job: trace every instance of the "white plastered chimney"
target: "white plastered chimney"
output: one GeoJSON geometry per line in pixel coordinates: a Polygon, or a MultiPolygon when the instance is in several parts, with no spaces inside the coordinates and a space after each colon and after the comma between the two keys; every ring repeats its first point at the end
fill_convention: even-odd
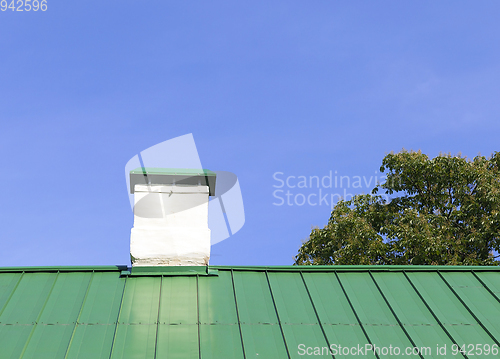
{"type": "Polygon", "coordinates": [[[210,230],[208,226],[208,207],[209,195],[215,195],[215,173],[207,170],[144,168],[139,168],[130,172],[130,189],[134,196],[134,225],[131,231],[130,249],[132,266],[195,266],[208,265],[210,254],[210,230]]]}

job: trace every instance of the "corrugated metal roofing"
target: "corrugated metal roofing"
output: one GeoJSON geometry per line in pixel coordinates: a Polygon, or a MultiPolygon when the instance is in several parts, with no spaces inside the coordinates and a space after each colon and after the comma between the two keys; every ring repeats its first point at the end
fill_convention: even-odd
{"type": "Polygon", "coordinates": [[[210,271],[157,271],[130,272],[121,267],[92,267],[0,268],[0,358],[230,358],[304,358],[316,350],[325,355],[311,356],[319,358],[376,357],[380,358],[401,357],[394,354],[397,347],[402,353],[408,348],[430,348],[430,352],[409,356],[417,358],[497,357],[500,335],[500,267],[416,267],[315,266],[311,267],[210,267],[210,271]],[[380,352],[358,351],[369,344],[378,346],[380,352]],[[457,345],[467,344],[464,355],[452,350],[457,345]],[[328,347],[337,350],[337,356],[327,352],[328,347]],[[341,355],[344,347],[350,350],[350,355],[341,355]],[[384,352],[384,348],[392,348],[393,355],[384,352]],[[480,348],[484,355],[477,355],[480,348]]]}

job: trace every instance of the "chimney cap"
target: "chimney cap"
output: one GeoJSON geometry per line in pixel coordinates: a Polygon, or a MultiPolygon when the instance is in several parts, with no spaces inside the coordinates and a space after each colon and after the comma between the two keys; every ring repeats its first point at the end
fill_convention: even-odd
{"type": "Polygon", "coordinates": [[[216,173],[207,169],[166,168],[142,167],[138,167],[130,172],[130,194],[134,193],[136,184],[152,185],[155,184],[168,184],[201,185],[209,187],[209,195],[214,197],[215,191],[216,173]]]}

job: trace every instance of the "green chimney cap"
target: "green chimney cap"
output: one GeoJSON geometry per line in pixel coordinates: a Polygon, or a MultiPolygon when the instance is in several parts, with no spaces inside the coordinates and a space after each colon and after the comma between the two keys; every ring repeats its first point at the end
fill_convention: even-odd
{"type": "Polygon", "coordinates": [[[130,193],[134,194],[135,184],[177,184],[200,185],[205,185],[209,187],[209,196],[215,196],[215,189],[216,173],[207,169],[194,169],[172,168],[162,168],[140,167],[130,171],[130,193]]]}

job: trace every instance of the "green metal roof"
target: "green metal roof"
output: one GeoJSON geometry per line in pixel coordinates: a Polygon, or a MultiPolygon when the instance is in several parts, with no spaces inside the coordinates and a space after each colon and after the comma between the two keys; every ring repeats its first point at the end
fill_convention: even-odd
{"type": "MultiPolygon", "coordinates": [[[[452,344],[475,344],[498,346],[500,337],[500,267],[343,266],[257,267],[161,268],[135,268],[131,271],[125,267],[110,266],[106,267],[46,267],[0,268],[0,358],[170,358],[301,358],[299,344],[303,349],[339,345],[350,348],[372,344],[382,348],[430,347],[432,354],[409,356],[417,358],[447,358],[472,357],[463,354],[452,355],[452,344]],[[447,355],[438,355],[435,348],[447,345],[447,355]]],[[[388,358],[392,356],[366,352],[352,357],[388,358]]],[[[338,355],[319,355],[314,358],[349,357],[338,355]]],[[[491,353],[477,357],[499,357],[491,353]]]]}

